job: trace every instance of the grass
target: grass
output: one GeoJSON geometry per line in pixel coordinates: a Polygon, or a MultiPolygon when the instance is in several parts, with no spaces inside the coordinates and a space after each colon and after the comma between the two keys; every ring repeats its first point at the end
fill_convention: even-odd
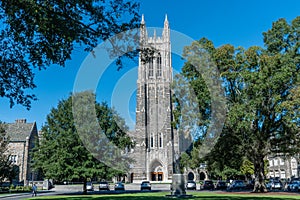
{"type": "MultiPolygon", "coordinates": [[[[280,199],[291,200],[300,199],[300,195],[285,194],[283,195],[267,193],[265,194],[253,194],[249,193],[249,194],[226,193],[221,193],[223,194],[211,192],[190,192],[187,194],[191,194],[194,196],[191,198],[186,198],[184,199],[197,200],[276,200],[280,199]]],[[[29,198],[34,200],[42,199],[51,199],[72,200],[81,200],[79,199],[88,200],[170,200],[174,198],[168,198],[164,196],[170,193],[164,192],[158,193],[149,193],[127,194],[105,195],[94,195],[60,196],[39,197],[29,198]]]]}

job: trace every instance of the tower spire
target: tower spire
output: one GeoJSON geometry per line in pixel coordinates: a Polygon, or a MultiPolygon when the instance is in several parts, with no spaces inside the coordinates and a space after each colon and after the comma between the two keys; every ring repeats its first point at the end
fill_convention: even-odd
{"type": "Polygon", "coordinates": [[[140,28],[140,41],[142,45],[146,40],[147,38],[147,33],[146,26],[144,18],[144,14],[142,14],[142,16],[140,28]]]}
{"type": "Polygon", "coordinates": [[[145,24],[144,15],[143,13],[142,16],[141,24],[145,24]]]}
{"type": "Polygon", "coordinates": [[[169,24],[167,14],[165,16],[164,26],[163,33],[163,37],[165,40],[169,40],[170,32],[169,24]]]}
{"type": "Polygon", "coordinates": [[[165,30],[167,28],[169,28],[169,24],[167,14],[165,16],[164,26],[165,30]]]}

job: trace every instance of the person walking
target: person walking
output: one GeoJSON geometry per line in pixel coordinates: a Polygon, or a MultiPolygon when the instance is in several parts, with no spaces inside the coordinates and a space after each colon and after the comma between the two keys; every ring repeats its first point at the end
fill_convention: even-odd
{"type": "Polygon", "coordinates": [[[35,196],[37,196],[37,187],[35,183],[32,187],[32,197],[35,196]]]}

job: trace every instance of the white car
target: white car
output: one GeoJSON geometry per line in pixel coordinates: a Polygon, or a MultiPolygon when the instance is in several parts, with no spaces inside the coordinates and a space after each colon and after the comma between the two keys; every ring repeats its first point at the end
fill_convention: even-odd
{"type": "Polygon", "coordinates": [[[94,191],[94,187],[92,182],[87,182],[87,183],[86,187],[87,191],[94,191]]]}

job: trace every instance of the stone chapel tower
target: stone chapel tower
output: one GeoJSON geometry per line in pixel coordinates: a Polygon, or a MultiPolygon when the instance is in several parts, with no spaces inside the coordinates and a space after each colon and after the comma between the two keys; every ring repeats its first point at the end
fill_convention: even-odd
{"type": "Polygon", "coordinates": [[[132,153],[132,157],[136,162],[132,164],[131,173],[130,178],[132,182],[139,182],[143,180],[169,182],[172,180],[173,166],[172,141],[174,138],[174,152],[178,152],[178,137],[177,133],[173,132],[171,125],[172,115],[171,89],[172,77],[172,71],[170,33],[169,23],[166,15],[164,25],[161,37],[156,36],[156,31],[154,31],[153,36],[149,38],[146,27],[143,15],[140,30],[140,35],[141,49],[151,47],[155,49],[154,54],[146,62],[142,60],[140,55],[139,61],[137,87],[136,124],[134,138],[136,145],[132,153]]]}

